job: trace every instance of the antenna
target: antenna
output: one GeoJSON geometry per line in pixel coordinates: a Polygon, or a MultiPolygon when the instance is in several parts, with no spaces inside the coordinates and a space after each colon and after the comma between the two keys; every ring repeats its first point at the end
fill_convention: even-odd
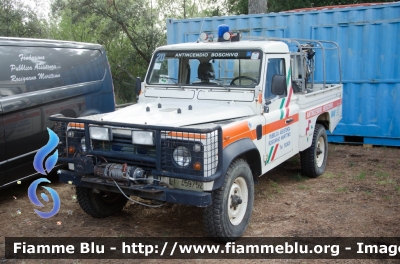
{"type": "Polygon", "coordinates": [[[199,30],[199,34],[197,42],[198,44],[200,41],[200,35],[202,32],[202,30],[205,18],[203,18],[203,19],[200,31],[199,30]]]}

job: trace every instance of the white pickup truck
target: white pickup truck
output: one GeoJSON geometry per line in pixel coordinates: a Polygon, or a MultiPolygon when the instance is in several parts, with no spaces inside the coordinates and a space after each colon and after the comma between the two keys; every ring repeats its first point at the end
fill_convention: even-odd
{"type": "Polygon", "coordinates": [[[69,163],[69,170],[59,170],[60,181],[76,185],[77,198],[82,209],[92,217],[105,217],[122,210],[128,199],[144,204],[128,196],[135,196],[154,201],[145,205],[154,207],[161,206],[166,202],[204,207],[204,224],[209,236],[224,241],[231,241],[241,236],[248,226],[253,208],[255,179],[300,152],[302,173],[310,177],[317,177],[325,171],[328,149],[326,129],[333,132],[342,115],[342,87],[341,80],[326,82],[325,66],[334,66],[340,80],[340,59],[339,49],[335,43],[326,41],[283,39],[260,39],[243,41],[235,34],[224,32],[215,42],[209,36],[202,34],[204,41],[164,46],[156,49],[144,81],[137,80],[136,91],[139,96],[138,103],[110,113],[76,119],[54,116],[50,118],[60,139],[59,152],[59,161],[69,163]],[[321,77],[317,82],[316,70],[321,77]]]}

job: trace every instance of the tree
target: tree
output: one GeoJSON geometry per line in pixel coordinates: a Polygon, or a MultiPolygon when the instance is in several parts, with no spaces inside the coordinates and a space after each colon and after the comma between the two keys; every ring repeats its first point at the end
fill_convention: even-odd
{"type": "Polygon", "coordinates": [[[267,0],[248,0],[248,8],[249,14],[254,14],[267,13],[267,0]]]}
{"type": "Polygon", "coordinates": [[[54,36],[59,39],[65,39],[98,43],[103,45],[106,49],[112,72],[116,95],[119,102],[131,101],[135,99],[133,76],[138,76],[143,78],[151,58],[153,50],[159,46],[165,44],[166,39],[165,30],[165,26],[161,26],[158,22],[159,8],[152,1],[138,0],[109,0],[105,1],[101,0],[56,0],[52,5],[53,14],[59,17],[58,23],[54,25],[52,31],[54,36]]]}
{"type": "Polygon", "coordinates": [[[228,10],[228,14],[232,14],[236,15],[243,14],[248,14],[248,0],[227,0],[228,10]]]}
{"type": "Polygon", "coordinates": [[[42,38],[47,36],[47,24],[45,20],[38,17],[35,11],[28,6],[23,3],[25,2],[18,0],[2,0],[0,3],[0,36],[25,37],[42,38]]]}
{"type": "Polygon", "coordinates": [[[53,11],[63,10],[67,9],[71,11],[72,21],[76,22],[84,20],[89,16],[94,15],[109,24],[105,27],[111,30],[117,29],[124,33],[129,40],[134,51],[139,54],[143,61],[139,63],[149,63],[152,52],[155,47],[165,42],[165,38],[163,33],[164,29],[160,27],[156,26],[156,16],[159,10],[151,7],[151,2],[143,0],[110,0],[106,1],[100,0],[57,0],[53,5],[53,11]]]}
{"type": "Polygon", "coordinates": [[[51,35],[57,39],[91,42],[102,44],[106,49],[112,72],[116,95],[119,102],[134,101],[134,76],[144,77],[153,52],[155,48],[166,43],[166,18],[184,18],[202,16],[207,13],[212,15],[217,14],[223,9],[211,0],[203,1],[201,8],[195,0],[77,0],[55,0],[52,6],[53,13],[57,22],[51,26],[51,35]]]}
{"type": "Polygon", "coordinates": [[[198,17],[217,16],[222,15],[226,13],[225,9],[220,1],[210,0],[204,0],[200,2],[195,0],[156,0],[157,5],[160,6],[160,10],[162,10],[162,13],[159,18],[161,23],[165,23],[164,21],[168,18],[182,19],[198,17]]]}

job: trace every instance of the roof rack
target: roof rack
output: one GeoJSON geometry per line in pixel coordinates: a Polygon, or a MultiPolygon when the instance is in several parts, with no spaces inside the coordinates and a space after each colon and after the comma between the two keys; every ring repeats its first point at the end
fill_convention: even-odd
{"type": "MultiPolygon", "coordinates": [[[[320,50],[321,48],[322,54],[323,79],[323,87],[325,88],[326,84],[325,51],[328,50],[337,50],[340,84],[342,83],[342,79],[341,70],[342,72],[341,63],[340,50],[339,46],[336,42],[332,41],[322,40],[304,39],[298,38],[278,38],[274,37],[252,36],[247,36],[242,39],[257,41],[282,41],[288,43],[292,43],[296,44],[299,52],[303,52],[305,50],[301,43],[311,43],[318,44],[312,47],[320,50]],[[322,44],[329,44],[335,47],[326,47],[322,44]]],[[[314,83],[314,75],[312,71],[312,87],[314,83]]]]}

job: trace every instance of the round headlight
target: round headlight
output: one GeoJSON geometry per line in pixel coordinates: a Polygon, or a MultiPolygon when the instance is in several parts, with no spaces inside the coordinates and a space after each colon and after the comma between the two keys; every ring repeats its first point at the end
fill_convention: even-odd
{"type": "Polygon", "coordinates": [[[179,166],[184,167],[188,166],[191,161],[191,156],[190,152],[186,147],[180,146],[176,148],[173,153],[173,158],[174,160],[179,166]]]}

